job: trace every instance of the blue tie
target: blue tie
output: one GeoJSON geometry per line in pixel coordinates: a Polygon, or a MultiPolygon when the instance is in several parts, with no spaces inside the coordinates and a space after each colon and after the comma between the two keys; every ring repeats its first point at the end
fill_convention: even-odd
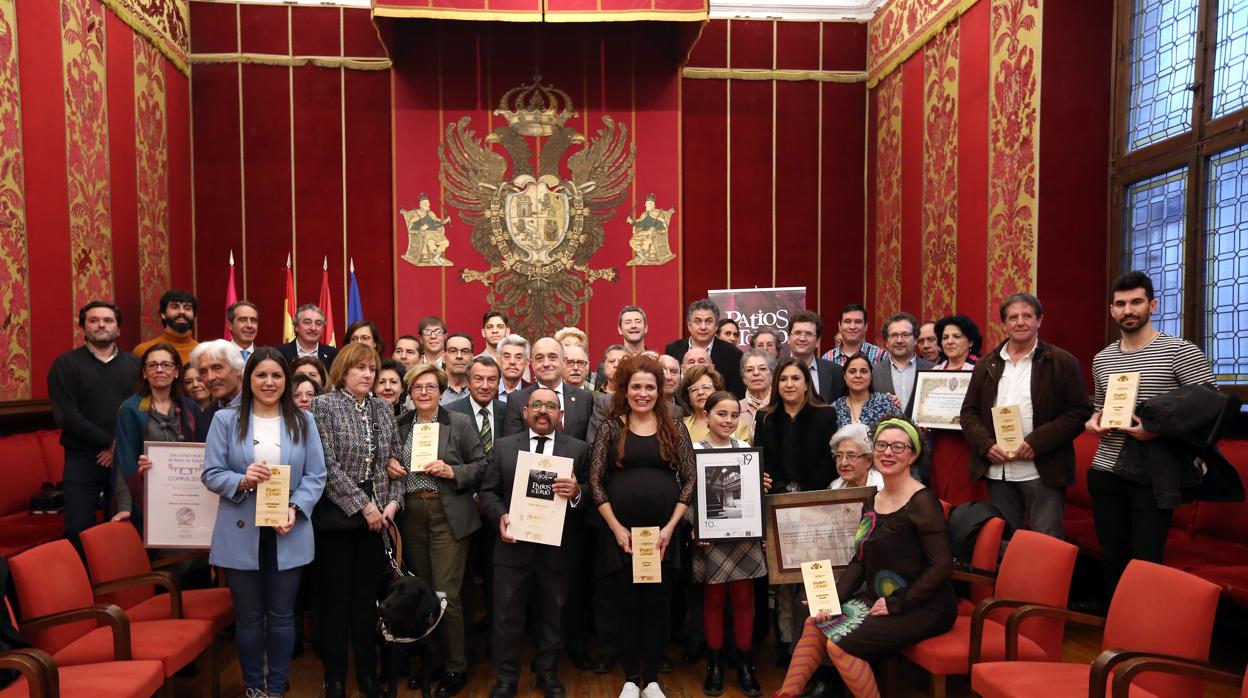
{"type": "Polygon", "coordinates": [[[245,362],[248,360],[250,355],[251,355],[252,351],[248,349],[241,349],[241,355],[245,362]]]}

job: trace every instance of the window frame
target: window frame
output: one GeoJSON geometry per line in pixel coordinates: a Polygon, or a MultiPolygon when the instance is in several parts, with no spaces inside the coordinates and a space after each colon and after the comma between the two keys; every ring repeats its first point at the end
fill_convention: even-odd
{"type": "MultiPolygon", "coordinates": [[[[1248,106],[1211,120],[1212,111],[1218,5],[1223,0],[1198,0],[1196,50],[1194,71],[1196,80],[1192,87],[1192,128],[1185,133],[1128,152],[1131,67],[1132,14],[1138,0],[1116,0],[1114,29],[1113,94],[1111,113],[1111,131],[1108,271],[1110,280],[1124,272],[1125,238],[1123,227],[1125,220],[1124,204],[1127,188],[1134,183],[1187,166],[1184,239],[1182,327],[1183,336],[1205,351],[1206,347],[1205,296],[1205,234],[1208,221],[1209,157],[1213,155],[1248,143],[1248,106]]],[[[1224,388],[1248,400],[1248,384],[1224,388]]],[[[1118,338],[1117,329],[1107,320],[1106,327],[1107,343],[1118,338]]]]}

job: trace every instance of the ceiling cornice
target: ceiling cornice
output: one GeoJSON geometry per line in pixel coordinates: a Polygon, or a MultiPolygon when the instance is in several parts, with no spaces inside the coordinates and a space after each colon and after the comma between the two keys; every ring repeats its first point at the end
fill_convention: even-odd
{"type": "Polygon", "coordinates": [[[870,20],[885,0],[785,0],[772,2],[767,0],[710,0],[710,17],[722,19],[742,18],[757,19],[774,19],[808,21],[849,21],[864,22],[870,20]]]}

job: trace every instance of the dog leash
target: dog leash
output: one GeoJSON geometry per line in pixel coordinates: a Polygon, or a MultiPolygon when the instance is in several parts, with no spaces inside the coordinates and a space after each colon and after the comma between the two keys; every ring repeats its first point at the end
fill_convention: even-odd
{"type": "Polygon", "coordinates": [[[382,538],[388,563],[392,577],[396,579],[402,576],[413,576],[406,568],[402,554],[402,539],[398,527],[394,522],[383,519],[382,538]]]}
{"type": "MultiPolygon", "coordinates": [[[[449,601],[445,592],[435,592],[439,600],[440,611],[437,618],[424,634],[419,637],[413,638],[406,638],[394,636],[388,628],[384,619],[379,612],[378,619],[378,624],[380,633],[385,641],[401,644],[406,644],[418,642],[426,638],[436,630],[446,611],[449,601]]],[[[377,606],[380,608],[380,601],[377,606]]]]}

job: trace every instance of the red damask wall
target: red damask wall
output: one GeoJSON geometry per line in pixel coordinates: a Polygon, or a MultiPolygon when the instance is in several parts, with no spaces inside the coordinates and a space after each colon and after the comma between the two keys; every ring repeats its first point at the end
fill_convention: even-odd
{"type": "Polygon", "coordinates": [[[707,289],[783,286],[806,286],[808,306],[831,319],[842,305],[865,299],[865,214],[866,24],[857,23],[714,20],[707,24],[692,52],[682,84],[683,95],[685,244],[684,303],[704,296],[707,289]],[[768,71],[759,79],[744,79],[750,71],[768,71]]]}
{"type": "Polygon", "coordinates": [[[1003,338],[996,310],[1001,300],[1015,291],[1035,292],[1046,307],[1042,336],[1076,354],[1086,368],[1105,340],[1105,306],[1112,3],[1070,3],[1053,0],[980,0],[970,4],[956,0],[889,0],[872,20],[868,50],[871,91],[868,124],[868,238],[873,260],[868,266],[868,297],[878,317],[902,308],[928,320],[956,311],[972,317],[984,332],[986,348],[1003,338]]]}
{"type": "Polygon", "coordinates": [[[129,0],[115,0],[107,6],[99,0],[21,0],[0,3],[0,218],[0,402],[46,399],[46,373],[56,356],[80,343],[76,308],[96,298],[115,301],[124,316],[120,342],[126,348],[159,331],[157,305],[160,294],[169,286],[191,287],[193,274],[190,199],[189,81],[185,73],[186,22],[178,12],[164,12],[175,3],[147,3],[154,15],[129,0]]]}
{"type": "Polygon", "coordinates": [[[393,290],[389,238],[391,101],[385,54],[366,9],[273,6],[191,2],[193,74],[196,290],[200,301],[200,340],[218,336],[223,323],[229,252],[234,252],[238,297],[253,300],[261,309],[260,343],[281,342],[285,262],[292,254],[297,303],[318,302],[323,262],[327,257],[338,333],[345,329],[348,262],[354,257],[365,316],[375,321],[388,344],[393,338],[393,290]]]}

